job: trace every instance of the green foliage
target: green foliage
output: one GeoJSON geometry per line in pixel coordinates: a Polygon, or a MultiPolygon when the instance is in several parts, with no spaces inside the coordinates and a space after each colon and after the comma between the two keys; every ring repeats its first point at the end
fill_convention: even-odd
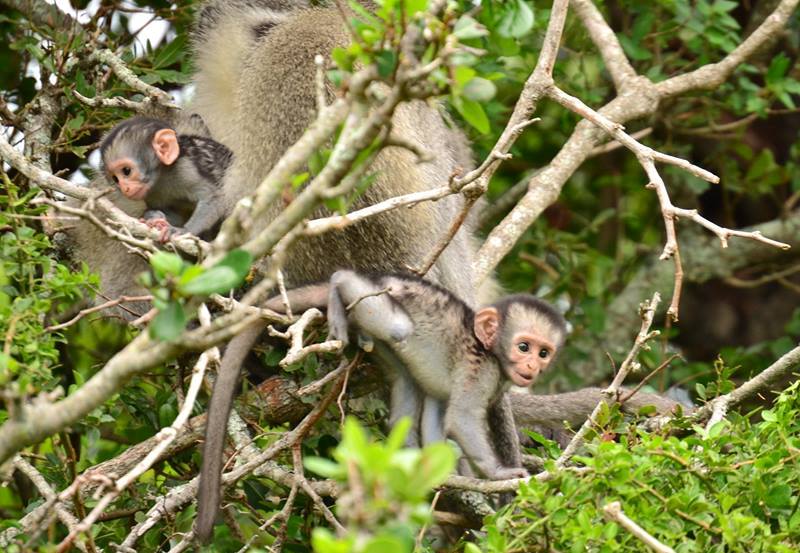
{"type": "Polygon", "coordinates": [[[24,194],[1,172],[3,183],[0,193],[0,334],[5,342],[0,355],[0,383],[10,395],[22,397],[52,388],[58,381],[59,376],[54,371],[60,363],[58,345],[65,340],[60,332],[46,330],[70,305],[84,297],[93,295],[92,289],[98,285],[97,278],[89,274],[85,266],[77,271],[54,261],[51,243],[46,235],[30,224],[45,213],[44,208],[31,208],[28,203],[39,191],[34,189],[24,194]]]}
{"type": "MultiPolygon", "coordinates": [[[[643,551],[645,545],[620,526],[604,518],[602,508],[610,502],[620,501],[624,512],[658,540],[680,552],[748,552],[757,551],[784,552],[796,551],[800,542],[800,399],[800,384],[796,383],[780,395],[772,409],[761,411],[761,422],[752,422],[749,417],[733,414],[710,429],[682,438],[646,433],[631,427],[616,443],[599,437],[587,445],[588,453],[576,460],[589,471],[581,475],[566,471],[547,482],[533,481],[522,487],[515,501],[487,523],[481,549],[490,552],[549,549],[563,551],[643,551]]],[[[611,420],[603,429],[613,429],[611,420]]]]}
{"type": "Polygon", "coordinates": [[[242,284],[250,269],[252,261],[252,255],[245,251],[236,249],[231,251],[215,265],[205,270],[201,265],[189,265],[178,255],[160,251],[151,256],[150,263],[153,270],[152,276],[148,274],[142,276],[143,284],[151,289],[154,298],[153,302],[158,312],[149,328],[150,335],[155,338],[167,341],[177,338],[183,330],[188,319],[184,308],[189,299],[196,296],[202,297],[214,294],[224,294],[242,284]]]}
{"type": "Polygon", "coordinates": [[[432,444],[420,449],[403,449],[402,445],[411,424],[408,417],[398,422],[384,443],[370,441],[367,431],[351,416],[345,422],[342,432],[342,441],[333,452],[333,460],[317,457],[306,457],[304,466],[320,475],[348,483],[347,490],[337,501],[337,515],[347,523],[348,533],[343,536],[335,536],[325,528],[314,529],[311,546],[316,553],[346,553],[411,552],[414,548],[415,538],[421,526],[431,521],[430,505],[427,499],[434,487],[440,485],[455,468],[456,454],[453,448],[445,443],[432,444]]]}
{"type": "MultiPolygon", "coordinates": [[[[799,543],[798,393],[796,384],[770,409],[750,417],[733,414],[709,430],[681,423],[673,436],[644,434],[627,425],[616,407],[601,411],[596,435],[580,462],[589,473],[562,472],[552,481],[525,486],[514,503],[489,521],[477,544],[464,544],[464,551],[641,551],[645,546],[602,515],[602,506],[619,499],[627,515],[677,551],[795,551],[799,543]]],[[[651,118],[627,123],[627,130],[653,129],[643,142],[720,174],[721,184],[710,185],[674,168],[660,167],[676,205],[699,208],[715,221],[734,228],[784,215],[795,205],[800,186],[800,156],[795,113],[800,89],[796,14],[776,50],[752,57],[722,86],[665,101],[651,118]]],[[[577,170],[555,204],[525,234],[500,268],[501,281],[511,291],[537,291],[569,305],[573,334],[556,373],[562,384],[581,385],[585,375],[572,374],[573,361],[585,360],[589,348],[573,345],[588,337],[592,348],[602,350],[609,325],[608,307],[639,271],[648,267],[663,245],[663,225],[656,200],[632,154],[621,149],[592,158],[577,170]]],[[[103,47],[121,54],[136,75],[171,92],[188,82],[190,58],[186,33],[196,2],[135,1],[123,11],[108,2],[85,26],[32,23],[13,8],[0,13],[0,92],[4,118],[34,98],[42,81],[63,92],[48,159],[64,175],[82,166],[104,130],[129,114],[121,109],[87,106],[72,91],[91,97],[144,99],[106,67],[73,61],[103,47]],[[172,38],[154,48],[129,27],[132,11],[145,7],[172,23],[172,38]]],[[[413,55],[426,64],[451,41],[472,48],[452,56],[428,81],[472,135],[479,161],[493,147],[538,57],[552,2],[544,1],[451,2],[440,19],[422,17],[426,0],[384,0],[370,13],[354,2],[353,45],[334,50],[333,83],[344,83],[356,69],[374,63],[381,79],[390,84],[404,60],[398,49],[403,25],[416,25],[430,43],[413,55]]],[[[91,318],[62,331],[47,331],[79,298],[91,296],[98,281],[83,268],[71,269],[58,262],[31,200],[36,194],[18,174],[0,186],[0,373],[6,408],[37,393],[82,386],[112,354],[130,340],[130,332],[91,318]]],[[[400,428],[384,444],[371,442],[360,427],[348,421],[339,448],[339,421],[323,420],[302,445],[308,468],[348,483],[336,510],[348,533],[334,537],[302,491],[287,522],[285,551],[409,551],[429,514],[429,492],[451,471],[453,454],[447,446],[404,451],[400,428]]],[[[719,60],[747,35],[757,21],[756,5],[723,0],[596,1],[637,71],[657,82],[719,60]]],[[[55,490],[63,490],[81,470],[119,455],[172,420],[180,404],[181,373],[173,364],[134,379],[111,400],[65,432],[40,444],[30,458],[55,490]]],[[[659,387],[680,381],[701,399],[712,399],[766,366],[800,340],[799,308],[775,338],[746,343],[743,332],[708,359],[692,359],[663,371],[659,387]]],[[[194,299],[238,285],[250,262],[239,253],[206,271],[167,253],[154,256],[149,281],[161,312],[150,328],[159,339],[172,339],[185,327],[194,299]]],[[[578,119],[553,103],[541,103],[535,115],[542,120],[524,131],[491,183],[490,203],[552,159],[573,131],[578,119]]],[[[113,510],[140,510],[135,516],[96,522],[93,537],[98,550],[120,543],[156,497],[195,476],[200,455],[192,447],[158,464],[116,501],[113,510]]],[[[558,84],[593,107],[601,107],[615,95],[607,69],[572,10],[553,74],[558,84]]],[[[231,510],[243,536],[219,526],[213,550],[238,551],[243,537],[258,537],[254,547],[267,548],[274,538],[257,525],[282,509],[289,490],[264,478],[244,480],[231,510]]],[[[192,525],[193,509],[188,508],[147,533],[136,548],[156,552],[192,525]]],[[[12,486],[0,490],[6,525],[12,524],[41,501],[12,486]]],[[[331,152],[323,147],[287,188],[298,189],[323,168],[331,152]]],[[[325,357],[313,355],[285,371],[304,383],[314,377],[325,357]]],[[[367,171],[351,197],[328,201],[327,208],[346,213],[375,176],[367,171]]],[[[360,417],[373,426],[381,419],[381,401],[372,398],[360,417]]],[[[533,433],[540,454],[551,460],[559,454],[558,445],[533,433]]],[[[55,526],[25,547],[46,549],[64,528],[55,526]]],[[[645,371],[659,365],[664,355],[655,348],[641,357],[645,371]]],[[[682,324],[669,333],[670,341],[707,330],[682,324]]],[[[260,354],[264,365],[277,372],[281,348],[260,354]]],[[[280,434],[271,430],[255,440],[263,448],[280,434]]],[[[357,165],[368,164],[377,143],[358,157],[357,165]]],[[[744,316],[767,326],[769,313],[744,316]]],[[[592,378],[606,378],[609,367],[600,365],[592,378]]],[[[681,223],[679,239],[688,236],[690,223],[681,223]]],[[[704,306],[683,302],[683,314],[704,306]]],[[[37,115],[30,105],[19,116],[37,115]]],[[[267,427],[254,412],[247,418],[267,427]]],[[[278,521],[268,532],[283,531],[278,521]]]]}

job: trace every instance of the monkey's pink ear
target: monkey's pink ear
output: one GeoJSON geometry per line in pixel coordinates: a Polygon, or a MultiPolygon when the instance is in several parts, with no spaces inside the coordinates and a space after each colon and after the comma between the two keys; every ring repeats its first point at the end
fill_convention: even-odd
{"type": "Polygon", "coordinates": [[[496,308],[492,307],[487,307],[480,310],[475,314],[474,323],[474,331],[476,336],[486,349],[491,349],[496,341],[499,327],[499,314],[496,308]]]}
{"type": "Polygon", "coordinates": [[[168,127],[157,131],[154,136],[152,143],[153,148],[159,160],[165,165],[170,165],[175,162],[178,157],[180,152],[176,132],[168,127]]]}

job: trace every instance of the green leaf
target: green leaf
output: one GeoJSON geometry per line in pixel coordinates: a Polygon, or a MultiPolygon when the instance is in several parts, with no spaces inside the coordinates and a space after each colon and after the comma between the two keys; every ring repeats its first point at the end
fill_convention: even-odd
{"type": "Polygon", "coordinates": [[[468,542],[465,545],[464,549],[464,553],[482,553],[481,549],[476,545],[474,543],[468,542]]]}
{"type": "Polygon", "coordinates": [[[410,19],[411,18],[418,13],[426,11],[428,7],[428,0],[404,0],[405,13],[406,17],[410,19]]]}
{"type": "Polygon", "coordinates": [[[727,421],[723,419],[717,422],[709,429],[707,434],[708,438],[716,438],[720,436],[725,428],[728,426],[727,421]]]}
{"type": "Polygon", "coordinates": [[[551,514],[550,518],[553,524],[557,526],[563,526],[570,518],[570,514],[567,510],[562,508],[557,510],[551,514]]]}
{"type": "Polygon", "coordinates": [[[149,327],[149,333],[151,338],[162,341],[170,341],[175,339],[181,334],[185,327],[187,320],[183,307],[179,302],[171,302],[167,307],[159,312],[154,318],[149,327]]]}
{"type": "Polygon", "coordinates": [[[512,38],[520,38],[525,35],[533,28],[534,20],[534,13],[528,4],[522,0],[517,0],[511,3],[496,28],[497,32],[503,37],[512,38]]]}
{"type": "Polygon", "coordinates": [[[351,416],[346,419],[344,427],[342,431],[342,441],[341,446],[344,446],[344,451],[355,458],[364,458],[368,445],[368,439],[365,431],[356,418],[351,416]]]}
{"type": "Polygon", "coordinates": [[[159,251],[150,257],[150,264],[157,278],[161,280],[168,275],[175,276],[181,273],[184,266],[184,262],[180,256],[170,253],[162,251],[159,251]]]}
{"type": "Polygon", "coordinates": [[[650,60],[653,56],[650,51],[639,43],[624,35],[618,35],[619,40],[626,54],[631,58],[637,61],[641,61],[650,60]]]}
{"type": "Polygon", "coordinates": [[[239,249],[234,249],[227,254],[218,264],[217,266],[224,266],[229,267],[234,270],[239,277],[243,279],[249,274],[253,259],[251,254],[245,250],[239,249]]]}
{"type": "Polygon", "coordinates": [[[161,69],[153,71],[158,77],[160,82],[166,82],[178,84],[188,84],[192,78],[190,74],[179,71],[167,69],[161,69]]]}
{"type": "Polygon", "coordinates": [[[775,485],[770,489],[765,498],[765,502],[768,507],[772,509],[787,509],[791,507],[792,503],[792,489],[789,485],[783,484],[775,485]]]}
{"type": "Polygon", "coordinates": [[[422,450],[422,457],[420,463],[420,482],[424,489],[429,489],[442,483],[451,474],[455,467],[457,459],[454,449],[448,443],[435,443],[427,446],[422,450]]]}
{"type": "Polygon", "coordinates": [[[192,265],[182,270],[178,284],[179,288],[184,284],[189,282],[194,279],[198,276],[202,274],[205,270],[202,266],[198,265],[192,265]]]}
{"type": "Polygon", "coordinates": [[[655,406],[651,405],[647,405],[642,407],[638,410],[637,414],[641,416],[650,416],[656,414],[657,410],[655,406]]]}
{"type": "Polygon", "coordinates": [[[480,104],[467,98],[458,96],[453,99],[453,104],[458,112],[464,119],[468,123],[478,131],[483,134],[488,134],[490,130],[489,120],[480,104]]]}
{"type": "Polygon", "coordinates": [[[458,20],[455,25],[453,33],[459,40],[465,40],[479,38],[489,34],[486,28],[468,15],[463,15],[458,20]]]}
{"type": "Polygon", "coordinates": [[[81,128],[84,123],[84,117],[82,114],[78,114],[76,117],[69,119],[65,125],[64,124],[64,129],[69,131],[73,133],[81,128]]]}
{"type": "Polygon", "coordinates": [[[312,533],[311,540],[312,548],[315,553],[351,553],[353,550],[353,538],[342,539],[338,539],[328,530],[324,528],[315,528],[312,533]]]}
{"type": "Polygon", "coordinates": [[[455,68],[453,72],[453,76],[455,84],[459,87],[463,88],[469,81],[476,77],[477,73],[473,68],[466,66],[460,66],[455,68]]]}
{"type": "Polygon", "coordinates": [[[761,412],[761,417],[764,421],[771,422],[777,422],[778,418],[774,411],[770,410],[764,410],[762,411],[761,412]]]}
{"type": "Polygon", "coordinates": [[[397,56],[395,52],[391,50],[383,50],[376,55],[375,58],[379,75],[383,78],[388,78],[393,72],[396,66],[397,56]]]}
{"type": "Polygon", "coordinates": [[[297,189],[301,186],[306,182],[307,182],[310,176],[309,172],[304,172],[293,176],[291,180],[291,185],[293,189],[297,189]]]}
{"type": "Polygon", "coordinates": [[[403,417],[396,422],[389,435],[386,442],[386,448],[390,451],[395,451],[401,448],[411,426],[411,421],[410,417],[403,417]]]}
{"type": "Polygon", "coordinates": [[[174,405],[170,402],[160,404],[158,415],[159,423],[162,427],[166,427],[172,424],[177,415],[177,412],[174,405]]]}
{"type": "Polygon", "coordinates": [[[346,479],[347,473],[345,467],[329,459],[313,456],[304,457],[303,463],[306,469],[326,478],[332,478],[340,480],[346,479]]]}
{"type": "Polygon", "coordinates": [[[231,268],[227,266],[214,266],[188,282],[179,286],[179,291],[184,295],[200,295],[205,296],[217,293],[224,294],[242,282],[242,278],[231,268]]]}
{"type": "Polygon", "coordinates": [[[774,56],[767,71],[766,78],[767,85],[772,85],[783,79],[789,67],[791,62],[784,52],[780,52],[775,56],[774,56]]]}
{"type": "Polygon", "coordinates": [[[252,255],[244,250],[238,249],[230,252],[217,264],[201,274],[185,282],[182,281],[179,285],[180,292],[185,295],[208,295],[216,293],[225,293],[241,284],[249,271],[252,260],[252,255]]]}
{"type": "Polygon", "coordinates": [[[153,68],[156,69],[163,68],[171,65],[181,59],[187,50],[186,45],[187,35],[183,34],[180,35],[174,40],[165,45],[156,56],[153,61],[153,68]]]}
{"type": "Polygon", "coordinates": [[[363,548],[363,553],[404,553],[409,550],[406,547],[404,542],[398,537],[384,534],[370,539],[363,548]]]}
{"type": "Polygon", "coordinates": [[[495,96],[497,90],[495,84],[488,80],[480,77],[476,77],[467,82],[463,90],[463,93],[466,98],[478,102],[487,102],[495,96]]]}
{"type": "Polygon", "coordinates": [[[332,59],[341,70],[349,72],[353,71],[353,58],[348,54],[347,50],[341,47],[337,47],[332,50],[331,55],[332,59]]]}

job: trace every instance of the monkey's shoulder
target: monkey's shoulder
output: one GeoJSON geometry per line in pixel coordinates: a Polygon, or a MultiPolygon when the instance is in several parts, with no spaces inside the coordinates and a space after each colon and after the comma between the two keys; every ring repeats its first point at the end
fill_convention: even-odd
{"type": "Polygon", "coordinates": [[[423,317],[433,321],[439,321],[443,319],[451,319],[450,324],[464,325],[471,328],[475,312],[460,298],[447,289],[438,284],[414,275],[403,273],[397,273],[381,277],[380,287],[388,290],[389,296],[415,318],[423,317]]]}
{"type": "Polygon", "coordinates": [[[221,185],[222,180],[233,159],[233,152],[222,143],[205,136],[188,134],[189,135],[179,135],[179,145],[182,151],[193,163],[201,177],[217,185],[221,185]]]}

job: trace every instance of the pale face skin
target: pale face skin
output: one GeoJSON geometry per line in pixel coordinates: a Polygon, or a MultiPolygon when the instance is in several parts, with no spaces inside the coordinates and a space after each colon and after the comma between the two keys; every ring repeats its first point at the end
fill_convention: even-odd
{"type": "MultiPolygon", "coordinates": [[[[111,179],[119,186],[122,193],[127,197],[134,200],[143,200],[154,183],[145,181],[138,161],[130,157],[120,157],[112,160],[106,160],[105,165],[111,179]]],[[[166,166],[172,165],[178,158],[180,151],[175,131],[171,129],[161,129],[155,133],[151,145],[154,153],[160,162],[166,166]]]]}
{"type": "Polygon", "coordinates": [[[556,350],[555,344],[546,338],[530,332],[518,332],[513,336],[510,350],[508,356],[512,363],[506,370],[511,381],[518,386],[529,387],[548,366],[556,350]]]}
{"type": "Polygon", "coordinates": [[[143,182],[141,173],[136,162],[129,158],[120,158],[107,163],[106,167],[111,178],[120,188],[121,192],[128,198],[136,200],[140,200],[144,199],[150,188],[150,184],[143,182]]]}
{"type": "MultiPolygon", "coordinates": [[[[510,341],[501,340],[501,322],[499,312],[491,306],[480,310],[475,314],[474,330],[476,335],[487,350],[504,349],[505,358],[511,361],[503,367],[510,381],[516,386],[527,387],[533,384],[541,373],[548,367],[557,350],[557,342],[561,337],[540,316],[532,315],[528,321],[524,316],[514,324],[523,328],[513,333],[510,341]]],[[[512,324],[510,320],[504,324],[512,324]]]]}

